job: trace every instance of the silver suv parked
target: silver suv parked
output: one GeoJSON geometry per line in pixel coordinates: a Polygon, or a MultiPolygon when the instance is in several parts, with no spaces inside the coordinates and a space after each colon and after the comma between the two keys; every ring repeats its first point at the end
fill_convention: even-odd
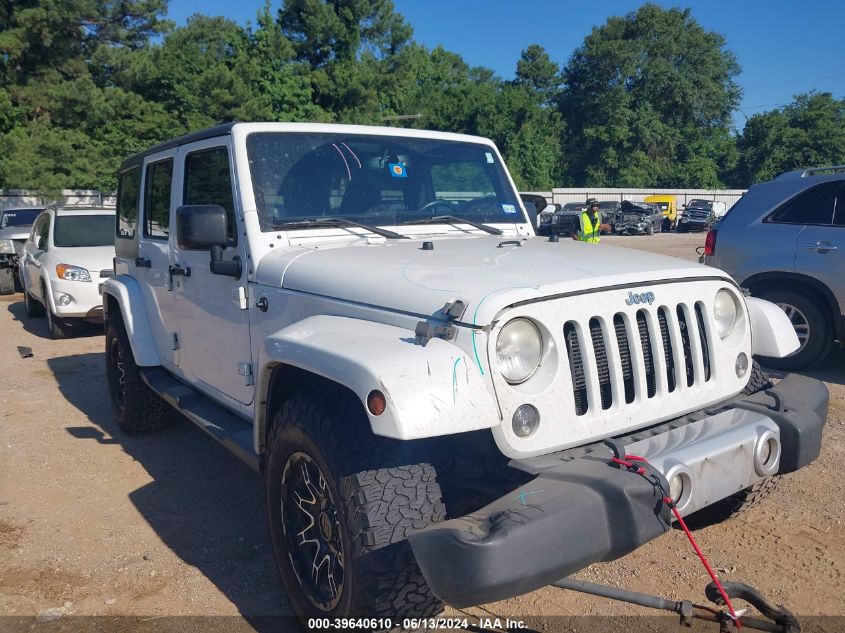
{"type": "Polygon", "coordinates": [[[792,355],[779,359],[767,359],[767,364],[776,368],[793,369],[809,366],[824,359],[837,341],[845,344],[845,203],[845,166],[808,169],[784,173],[771,181],[753,186],[708,235],[705,248],[705,263],[727,271],[752,294],[778,304],[790,317],[802,346],[792,355]]]}

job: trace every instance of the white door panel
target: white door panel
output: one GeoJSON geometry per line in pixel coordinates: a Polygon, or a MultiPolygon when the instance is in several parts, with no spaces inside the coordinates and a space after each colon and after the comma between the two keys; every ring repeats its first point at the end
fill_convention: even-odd
{"type": "MultiPolygon", "coordinates": [[[[251,366],[249,311],[243,308],[239,299],[240,287],[246,288],[246,273],[239,279],[210,273],[210,251],[192,251],[179,249],[176,234],[171,234],[172,266],[190,273],[172,275],[173,294],[176,299],[179,326],[180,368],[208,386],[243,404],[252,403],[254,395],[252,378],[242,375],[244,366],[251,366]]],[[[226,181],[235,182],[231,160],[232,153],[227,139],[210,139],[179,148],[177,159],[177,176],[173,185],[183,196],[179,204],[220,204],[236,216],[239,202],[226,181]],[[192,174],[200,169],[200,164],[206,175],[218,166],[223,177],[195,180],[197,187],[191,183],[192,174]],[[186,160],[190,162],[191,168],[186,182],[186,160]],[[227,164],[223,150],[231,157],[227,164]]],[[[233,243],[224,250],[224,261],[240,257],[241,261],[246,261],[243,238],[238,239],[240,220],[236,220],[230,232],[233,243]]]]}
{"type": "MultiPolygon", "coordinates": [[[[168,160],[175,164],[177,150],[173,149],[153,155],[145,159],[142,171],[140,214],[141,220],[137,229],[140,233],[137,259],[130,263],[141,288],[148,321],[151,325],[158,353],[163,362],[174,367],[179,365],[179,350],[174,341],[178,326],[175,310],[175,298],[171,290],[169,272],[171,261],[171,253],[170,240],[162,236],[151,236],[148,231],[150,227],[148,218],[157,199],[155,195],[151,193],[148,178],[152,172],[150,167],[167,165],[168,160]]],[[[168,202],[171,218],[180,198],[179,191],[172,185],[168,202]]]]}

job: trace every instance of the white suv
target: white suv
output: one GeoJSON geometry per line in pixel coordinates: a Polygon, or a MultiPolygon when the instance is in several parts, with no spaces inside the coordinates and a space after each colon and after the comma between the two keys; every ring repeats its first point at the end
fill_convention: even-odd
{"type": "Polygon", "coordinates": [[[34,222],[30,236],[23,248],[20,272],[28,316],[33,317],[46,315],[50,334],[54,338],[64,338],[71,334],[74,322],[81,320],[95,322],[102,321],[103,315],[101,294],[103,281],[113,275],[115,210],[110,208],[94,207],[51,207],[42,212],[34,222]]]}
{"type": "Polygon", "coordinates": [[[671,529],[671,516],[655,481],[674,497],[680,513],[723,519],[769,491],[777,475],[800,469],[818,456],[829,398],[824,383],[795,375],[772,386],[752,363],[752,354],[786,355],[799,345],[785,313],[769,302],[745,297],[732,279],[717,269],[640,251],[536,236],[496,146],[485,138],[409,129],[292,123],[236,123],[179,138],[127,159],[119,171],[115,277],[104,282],[108,389],[116,421],[130,435],[159,429],[181,412],[265,476],[268,521],[276,562],[293,608],[306,619],[363,616],[366,628],[415,628],[447,602],[459,607],[495,601],[533,590],[600,560],[616,558],[671,529]],[[613,466],[608,438],[614,438],[617,452],[647,456],[652,480],[613,466]]]}

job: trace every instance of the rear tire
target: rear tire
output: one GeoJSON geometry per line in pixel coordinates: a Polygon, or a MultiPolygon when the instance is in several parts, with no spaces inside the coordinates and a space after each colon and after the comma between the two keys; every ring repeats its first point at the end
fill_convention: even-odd
{"type": "Polygon", "coordinates": [[[106,323],[105,349],[106,353],[106,371],[109,396],[114,416],[120,428],[129,435],[136,435],[157,431],[171,425],[175,420],[178,414],[143,382],[130,345],[123,322],[119,315],[110,315],[106,323]]]}
{"type": "MultiPolygon", "coordinates": [[[[773,475],[755,484],[690,515],[687,520],[691,527],[699,528],[716,524],[735,517],[755,506],[761,501],[770,495],[778,486],[780,479],[780,475],[773,475]]],[[[769,388],[773,385],[769,378],[762,370],[758,362],[753,361],[750,379],[742,394],[751,395],[769,388]]]]}
{"type": "Polygon", "coordinates": [[[833,332],[823,309],[816,300],[798,291],[790,289],[774,289],[763,290],[759,295],[762,299],[773,302],[783,308],[796,328],[796,332],[801,340],[803,332],[805,339],[800,350],[784,358],[760,357],[761,362],[765,365],[780,370],[792,370],[806,368],[823,360],[833,349],[833,332]]]}
{"type": "Polygon", "coordinates": [[[270,433],[266,472],[266,498],[269,527],[277,566],[292,606],[301,619],[359,617],[402,619],[432,617],[444,607],[428,588],[407,541],[408,533],[445,518],[445,509],[433,465],[412,458],[408,444],[373,436],[357,398],[344,392],[327,397],[325,390],[294,396],[285,402],[276,416],[270,433]],[[318,556],[322,556],[316,574],[312,573],[318,556]]]}

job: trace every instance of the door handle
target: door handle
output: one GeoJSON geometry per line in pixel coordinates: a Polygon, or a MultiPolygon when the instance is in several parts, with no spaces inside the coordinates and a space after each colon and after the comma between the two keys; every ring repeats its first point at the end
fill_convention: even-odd
{"type": "Polygon", "coordinates": [[[186,267],[174,266],[170,265],[169,268],[169,272],[170,276],[178,276],[191,277],[191,271],[190,267],[186,267]]]}
{"type": "Polygon", "coordinates": [[[135,266],[141,268],[151,268],[151,260],[147,258],[143,257],[135,257],[135,266]]]}
{"type": "Polygon", "coordinates": [[[827,252],[834,251],[838,250],[838,246],[826,241],[817,241],[819,242],[805,244],[804,248],[812,250],[816,250],[818,252],[827,252]]]}

